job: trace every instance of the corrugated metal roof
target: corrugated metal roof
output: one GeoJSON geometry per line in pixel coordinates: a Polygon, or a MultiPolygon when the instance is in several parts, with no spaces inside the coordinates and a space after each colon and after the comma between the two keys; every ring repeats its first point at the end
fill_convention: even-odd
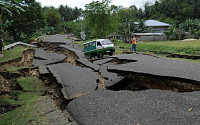
{"type": "Polygon", "coordinates": [[[145,26],[150,27],[164,26],[170,26],[170,24],[165,23],[154,20],[147,20],[144,22],[145,26]]]}
{"type": "Polygon", "coordinates": [[[165,35],[162,33],[134,33],[131,35],[142,36],[156,36],[165,35]]]}

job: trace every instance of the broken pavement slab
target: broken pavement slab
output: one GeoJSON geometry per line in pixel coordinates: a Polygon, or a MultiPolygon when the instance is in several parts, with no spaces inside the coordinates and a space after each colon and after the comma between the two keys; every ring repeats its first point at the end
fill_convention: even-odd
{"type": "Polygon", "coordinates": [[[43,75],[51,73],[48,71],[46,66],[39,66],[39,71],[40,75],[43,75]]]}
{"type": "Polygon", "coordinates": [[[100,66],[92,63],[89,61],[83,58],[79,58],[81,59],[76,60],[77,63],[85,66],[86,67],[93,69],[95,71],[99,71],[100,66]]]}
{"type": "Polygon", "coordinates": [[[62,89],[63,92],[65,97],[67,97],[67,99],[75,98],[89,93],[93,91],[97,88],[97,82],[96,82],[98,78],[97,74],[92,71],[91,69],[87,68],[78,67],[68,63],[64,63],[60,64],[57,64],[49,66],[48,67],[48,68],[50,71],[58,81],[58,83],[61,83],[63,88],[62,89]]]}
{"type": "Polygon", "coordinates": [[[94,61],[93,60],[93,64],[100,65],[102,65],[109,62],[113,60],[113,58],[104,58],[106,59],[102,59],[94,61]]]}
{"type": "Polygon", "coordinates": [[[55,125],[78,125],[71,117],[69,113],[65,110],[63,112],[57,108],[52,99],[47,96],[45,96],[42,101],[37,102],[37,108],[40,109],[41,115],[41,117],[40,115],[42,121],[39,123],[41,124],[48,123],[46,124],[55,125]]]}
{"type": "Polygon", "coordinates": [[[39,49],[35,50],[35,56],[34,57],[38,59],[45,60],[61,60],[66,58],[67,57],[63,54],[59,54],[54,52],[47,52],[43,49],[39,49]]]}
{"type": "Polygon", "coordinates": [[[200,120],[199,116],[200,114],[200,99],[199,101],[200,96],[200,92],[181,93],[169,92],[171,91],[151,90],[139,91],[135,92],[129,91],[113,91],[105,90],[107,91],[99,90],[89,94],[85,96],[80,97],[73,100],[67,105],[67,111],[71,114],[72,118],[80,124],[87,125],[94,125],[123,124],[138,124],[136,123],[145,124],[152,124],[156,125],[159,124],[172,125],[195,124],[199,124],[200,120]],[[192,109],[191,112],[187,109],[192,109]]]}
{"type": "Polygon", "coordinates": [[[51,43],[66,44],[71,44],[72,42],[72,40],[71,39],[67,39],[68,35],[62,35],[59,34],[55,35],[51,35],[45,36],[43,40],[42,41],[42,42],[47,43],[51,43]]]}
{"type": "Polygon", "coordinates": [[[144,74],[156,76],[161,76],[166,78],[179,79],[192,82],[192,84],[199,85],[200,85],[200,64],[186,62],[180,61],[176,61],[162,58],[158,58],[150,56],[139,54],[134,54],[130,55],[121,55],[118,57],[116,58],[122,59],[126,58],[127,59],[129,58],[133,60],[138,60],[135,62],[125,64],[115,65],[108,66],[108,71],[117,73],[122,74],[127,74],[131,73],[136,74],[144,74]]]}
{"type": "Polygon", "coordinates": [[[70,46],[66,45],[61,45],[58,47],[66,49],[69,51],[74,52],[72,53],[76,54],[76,57],[77,55],[80,59],[81,57],[84,58],[85,57],[83,51],[81,49],[71,48],[70,46]]]}
{"type": "Polygon", "coordinates": [[[66,57],[64,54],[60,54],[53,52],[46,52],[46,51],[42,49],[38,49],[36,50],[35,51],[35,55],[33,61],[33,66],[41,66],[39,65],[43,66],[57,63],[64,61],[66,57]]]}
{"type": "Polygon", "coordinates": [[[106,64],[105,64],[101,66],[99,71],[102,77],[106,79],[106,86],[107,88],[112,86],[116,84],[125,78],[122,76],[118,76],[117,73],[108,72],[107,69],[109,65],[114,65],[112,63],[108,63],[106,64]]]}

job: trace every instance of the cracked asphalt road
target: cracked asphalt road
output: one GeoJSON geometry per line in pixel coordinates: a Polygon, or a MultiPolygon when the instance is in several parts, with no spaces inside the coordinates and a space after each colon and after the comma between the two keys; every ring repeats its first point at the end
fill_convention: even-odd
{"type": "Polygon", "coordinates": [[[72,101],[68,104],[67,109],[71,115],[79,124],[88,125],[98,125],[107,124],[118,125],[120,124],[133,125],[138,123],[142,125],[145,124],[152,125],[177,125],[190,124],[194,125],[199,124],[200,120],[199,117],[200,111],[200,107],[199,109],[200,103],[199,99],[200,95],[200,92],[182,93],[176,93],[168,91],[154,90],[147,90],[134,92],[132,91],[120,91],[116,92],[107,90],[106,91],[100,90],[78,98],[72,101]]]}
{"type": "Polygon", "coordinates": [[[171,59],[158,58],[151,56],[139,54],[133,54],[131,55],[120,55],[115,57],[119,59],[119,60],[122,59],[129,59],[127,58],[133,59],[138,61],[130,63],[125,64],[108,66],[108,70],[110,71],[119,72],[131,72],[136,73],[149,74],[157,76],[162,76],[169,77],[180,78],[188,80],[196,81],[197,84],[200,84],[200,64],[185,62],[181,61],[169,60],[171,59]]]}
{"type": "MultiPolygon", "coordinates": [[[[66,110],[78,124],[85,125],[114,125],[123,124],[130,125],[137,124],[144,125],[142,124],[153,125],[187,125],[189,124],[196,125],[200,123],[200,91],[180,93],[163,90],[156,90],[152,89],[139,91],[127,91],[129,90],[118,91],[104,90],[96,89],[98,76],[95,72],[99,72],[107,81],[106,86],[108,87],[116,84],[126,76],[119,76],[115,73],[132,73],[149,74],[157,76],[168,77],[166,78],[172,77],[194,81],[197,86],[200,82],[200,64],[197,64],[160,58],[147,55],[137,54],[128,54],[113,56],[106,59],[93,61],[92,63],[82,59],[84,55],[81,49],[71,48],[68,44],[65,39],[66,36],[58,36],[54,37],[47,37],[45,42],[54,43],[64,43],[67,45],[60,45],[60,47],[66,49],[79,57],[75,61],[82,63],[83,67],[71,65],[72,64],[64,63],[51,65],[47,68],[62,85],[63,92],[67,99],[73,98],[69,103],[66,110]],[[120,64],[114,63],[110,60],[118,58],[119,62],[121,60],[126,62],[126,64],[120,64]],[[87,91],[89,93],[82,94],[87,91]]],[[[43,72],[46,73],[45,66],[43,72]]],[[[45,57],[41,57],[46,59],[46,54],[45,57]]]]}
{"type": "Polygon", "coordinates": [[[59,62],[63,61],[66,57],[64,54],[60,54],[53,52],[47,52],[43,49],[39,49],[35,50],[35,55],[33,61],[33,63],[31,63],[35,66],[43,66],[59,62]]]}
{"type": "Polygon", "coordinates": [[[97,84],[96,82],[98,78],[97,74],[92,71],[92,70],[88,68],[84,68],[72,65],[73,64],[65,63],[60,63],[62,64],[57,64],[49,66],[48,67],[50,71],[62,85],[63,89],[66,94],[65,96],[66,96],[70,99],[74,97],[79,96],[79,94],[88,93],[95,90],[97,88],[97,84]]]}

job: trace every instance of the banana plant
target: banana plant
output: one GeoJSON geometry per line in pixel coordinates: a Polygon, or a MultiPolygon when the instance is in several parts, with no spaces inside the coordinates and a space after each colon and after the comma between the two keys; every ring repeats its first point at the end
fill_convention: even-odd
{"type": "Polygon", "coordinates": [[[19,11],[24,11],[24,9],[17,5],[17,4],[21,2],[23,0],[1,0],[0,3],[0,30],[2,33],[0,35],[0,50],[2,50],[4,39],[3,41],[4,37],[4,28],[6,24],[3,23],[8,21],[4,20],[3,22],[3,15],[4,17],[3,13],[4,14],[8,15],[13,16],[13,14],[11,10],[11,9],[19,13],[21,12],[19,11]]]}

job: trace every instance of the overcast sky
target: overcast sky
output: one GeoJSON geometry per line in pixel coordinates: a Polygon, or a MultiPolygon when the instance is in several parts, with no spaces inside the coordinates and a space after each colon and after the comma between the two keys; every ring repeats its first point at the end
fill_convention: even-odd
{"type": "MultiPolygon", "coordinates": [[[[85,9],[85,4],[88,4],[92,2],[93,1],[97,1],[95,0],[35,0],[39,2],[40,2],[42,6],[53,6],[57,8],[60,6],[58,5],[67,5],[73,8],[77,6],[79,8],[85,9]]],[[[152,2],[156,1],[154,0],[110,0],[112,1],[111,4],[114,5],[121,5],[125,7],[128,7],[132,5],[136,5],[138,9],[139,8],[142,8],[147,1],[152,2]]],[[[100,1],[102,0],[98,0],[100,1]]]]}

